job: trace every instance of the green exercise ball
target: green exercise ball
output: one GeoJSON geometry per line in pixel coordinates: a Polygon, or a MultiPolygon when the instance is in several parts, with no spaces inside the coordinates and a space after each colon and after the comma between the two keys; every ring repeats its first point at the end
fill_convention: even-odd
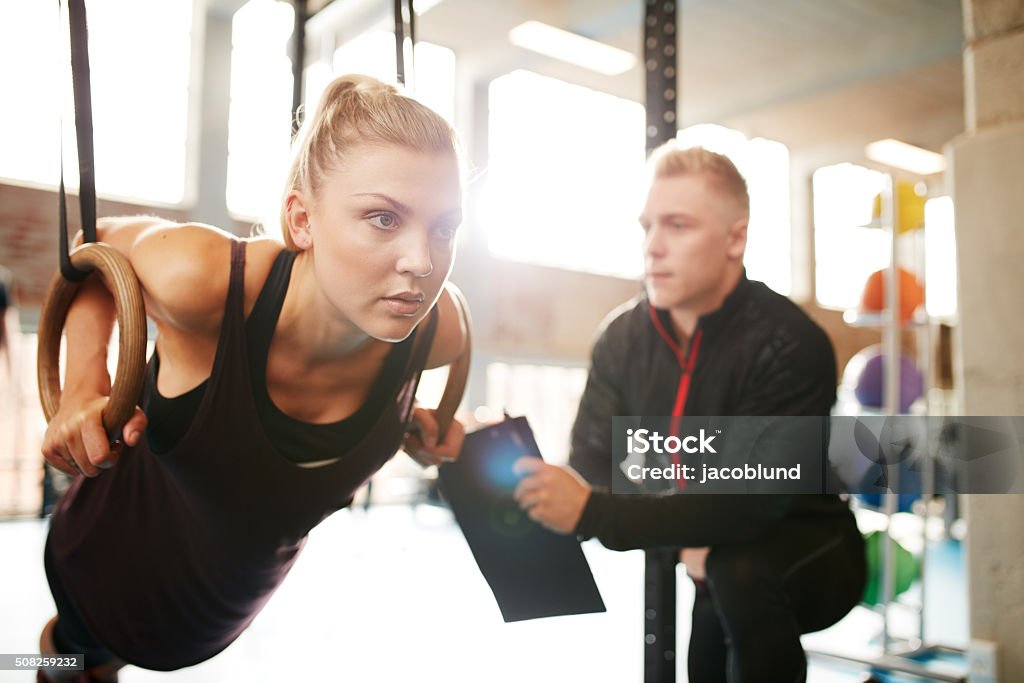
{"type": "MultiPolygon", "coordinates": [[[[867,568],[867,582],[861,602],[868,605],[878,605],[882,603],[883,581],[883,548],[885,540],[885,532],[874,531],[865,536],[867,568]]],[[[895,554],[894,561],[894,583],[893,594],[894,598],[907,590],[920,575],[920,562],[913,554],[893,539],[892,548],[895,554]]]]}

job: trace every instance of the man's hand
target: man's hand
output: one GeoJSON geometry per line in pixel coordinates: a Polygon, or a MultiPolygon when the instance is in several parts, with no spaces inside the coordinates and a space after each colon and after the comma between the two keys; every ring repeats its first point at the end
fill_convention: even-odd
{"type": "Polygon", "coordinates": [[[707,556],[711,547],[702,547],[700,548],[685,548],[681,550],[679,559],[686,567],[687,574],[692,578],[696,580],[704,580],[706,577],[705,565],[707,556]]]}
{"type": "Polygon", "coordinates": [[[453,419],[443,439],[438,443],[439,427],[433,410],[418,408],[414,410],[412,418],[417,428],[406,435],[403,448],[410,457],[423,467],[427,467],[453,461],[457,459],[461,451],[465,435],[463,425],[458,420],[453,419]]]}
{"type": "Polygon", "coordinates": [[[530,518],[558,533],[568,534],[575,530],[591,492],[591,487],[571,468],[550,465],[535,457],[525,456],[516,461],[513,467],[514,473],[526,475],[515,488],[514,497],[522,509],[526,510],[530,518]]]}

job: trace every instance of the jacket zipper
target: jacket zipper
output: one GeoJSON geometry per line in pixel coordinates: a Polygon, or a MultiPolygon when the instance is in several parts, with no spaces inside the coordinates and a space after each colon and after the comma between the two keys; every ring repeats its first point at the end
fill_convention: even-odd
{"type": "MultiPolygon", "coordinates": [[[[682,371],[674,402],[670,427],[670,433],[678,435],[680,425],[689,391],[691,378],[699,352],[702,330],[698,325],[686,346],[685,352],[680,349],[665,329],[657,315],[656,311],[652,305],[649,309],[652,321],[662,338],[675,353],[682,371]]],[[[684,479],[680,478],[676,480],[678,488],[685,488],[686,484],[684,479]]],[[[675,465],[680,465],[679,454],[672,454],[672,460],[675,465]]]]}

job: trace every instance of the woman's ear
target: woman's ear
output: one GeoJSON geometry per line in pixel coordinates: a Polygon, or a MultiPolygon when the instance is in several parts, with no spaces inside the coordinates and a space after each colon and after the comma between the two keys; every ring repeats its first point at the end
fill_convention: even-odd
{"type": "Polygon", "coordinates": [[[310,228],[310,219],[305,196],[297,190],[292,190],[285,199],[285,212],[287,224],[286,226],[291,243],[299,250],[309,249],[312,245],[312,236],[310,228]]]}

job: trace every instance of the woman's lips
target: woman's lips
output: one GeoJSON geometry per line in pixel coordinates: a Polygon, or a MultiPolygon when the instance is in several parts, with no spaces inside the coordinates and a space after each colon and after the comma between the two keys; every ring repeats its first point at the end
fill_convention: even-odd
{"type": "Polygon", "coordinates": [[[404,316],[414,316],[421,308],[425,299],[420,295],[403,294],[395,296],[382,298],[383,302],[396,314],[404,316]]]}

